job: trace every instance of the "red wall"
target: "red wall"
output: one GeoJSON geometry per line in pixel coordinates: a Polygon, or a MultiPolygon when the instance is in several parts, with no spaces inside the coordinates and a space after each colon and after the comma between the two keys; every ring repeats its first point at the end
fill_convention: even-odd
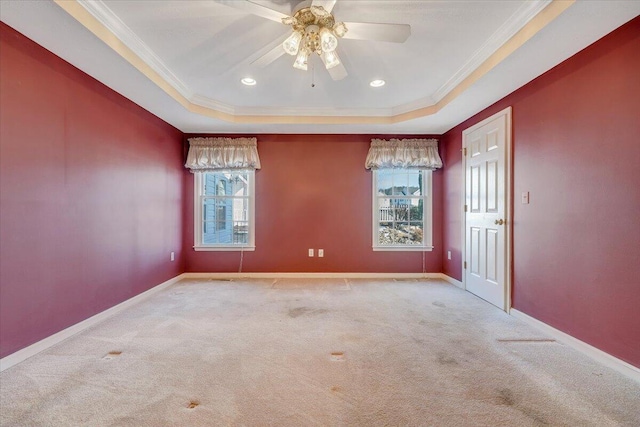
{"type": "MultiPolygon", "coordinates": [[[[409,138],[413,136],[365,135],[256,135],[262,167],[256,174],[256,251],[244,253],[243,272],[423,272],[422,252],[372,252],[372,189],[371,172],[363,167],[372,138],[409,138]],[[308,248],[324,248],[325,258],[308,257],[308,248]]],[[[193,246],[193,176],[188,171],[185,175],[185,230],[184,250],[186,258],[186,272],[238,272],[240,252],[194,252],[193,246]]],[[[425,253],[425,268],[427,272],[440,272],[442,267],[441,204],[441,170],[433,174],[434,212],[433,242],[436,250],[425,253]]]]}
{"type": "Polygon", "coordinates": [[[119,95],[0,22],[0,235],[0,356],[5,356],[119,303],[181,273],[182,199],[182,133],[119,95]],[[170,251],[175,251],[178,259],[170,263],[170,251]]]}
{"type": "Polygon", "coordinates": [[[513,307],[531,316],[636,366],[640,366],[640,37],[640,17],[635,19],[492,106],[446,133],[441,144],[445,165],[443,180],[444,204],[443,251],[452,250],[456,256],[452,261],[444,260],[443,272],[460,280],[461,214],[461,134],[464,129],[510,105],[513,109],[513,182],[515,199],[513,225],[513,307]],[[520,194],[530,191],[530,205],[520,204],[520,194]]]}

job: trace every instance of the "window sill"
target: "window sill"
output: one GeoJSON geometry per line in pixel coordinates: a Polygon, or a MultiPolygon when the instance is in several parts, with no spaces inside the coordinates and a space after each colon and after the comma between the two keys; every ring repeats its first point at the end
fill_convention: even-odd
{"type": "Polygon", "coordinates": [[[255,246],[193,246],[194,251],[250,251],[255,251],[255,246]]]}
{"type": "Polygon", "coordinates": [[[424,252],[431,251],[435,248],[432,246],[373,246],[373,251],[397,251],[424,252]]]}

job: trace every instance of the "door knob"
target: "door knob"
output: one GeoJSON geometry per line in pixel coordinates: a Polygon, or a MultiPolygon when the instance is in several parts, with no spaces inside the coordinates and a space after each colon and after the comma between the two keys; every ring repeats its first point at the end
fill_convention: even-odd
{"type": "Polygon", "coordinates": [[[506,222],[502,219],[498,219],[500,220],[495,220],[495,224],[498,225],[502,225],[506,222]]]}

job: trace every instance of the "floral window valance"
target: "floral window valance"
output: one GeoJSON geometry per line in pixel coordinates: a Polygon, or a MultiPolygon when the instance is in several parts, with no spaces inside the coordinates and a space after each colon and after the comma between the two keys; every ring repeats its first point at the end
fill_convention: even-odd
{"type": "Polygon", "coordinates": [[[425,169],[434,170],[442,167],[442,161],[438,152],[438,143],[437,139],[394,139],[388,140],[372,139],[370,148],[366,159],[365,166],[368,169],[395,168],[412,169],[425,169]]]}
{"type": "Polygon", "coordinates": [[[189,150],[185,166],[193,172],[202,172],[219,170],[240,169],[260,169],[261,167],[257,149],[257,138],[232,138],[214,137],[212,138],[189,138],[189,150]]]}

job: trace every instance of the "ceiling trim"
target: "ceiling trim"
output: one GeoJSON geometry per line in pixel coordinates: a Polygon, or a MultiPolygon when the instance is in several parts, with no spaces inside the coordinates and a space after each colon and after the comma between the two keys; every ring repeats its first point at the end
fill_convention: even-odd
{"type": "Polygon", "coordinates": [[[494,53],[498,50],[524,27],[530,21],[550,4],[553,0],[535,0],[537,1],[526,2],[490,37],[448,81],[433,94],[432,98],[435,104],[441,100],[494,53]]]}
{"type": "Polygon", "coordinates": [[[205,97],[193,94],[190,90],[153,52],[148,46],[101,1],[73,0],[54,0],[54,2],[187,110],[194,113],[232,123],[255,124],[376,124],[385,125],[398,123],[435,114],[459,96],[573,4],[576,0],[537,0],[528,7],[522,7],[490,38],[452,78],[436,92],[434,99],[424,98],[418,101],[389,109],[350,109],[340,110],[340,116],[335,109],[277,109],[282,114],[273,114],[273,109],[244,107],[239,108],[205,97]],[[435,102],[429,105],[424,103],[435,102]]]}
{"type": "Polygon", "coordinates": [[[185,98],[190,99],[194,94],[183,81],[179,79],[149,47],[110,9],[100,0],[89,1],[81,0],[78,2],[95,18],[137,55],[166,81],[182,94],[185,98]]]}

